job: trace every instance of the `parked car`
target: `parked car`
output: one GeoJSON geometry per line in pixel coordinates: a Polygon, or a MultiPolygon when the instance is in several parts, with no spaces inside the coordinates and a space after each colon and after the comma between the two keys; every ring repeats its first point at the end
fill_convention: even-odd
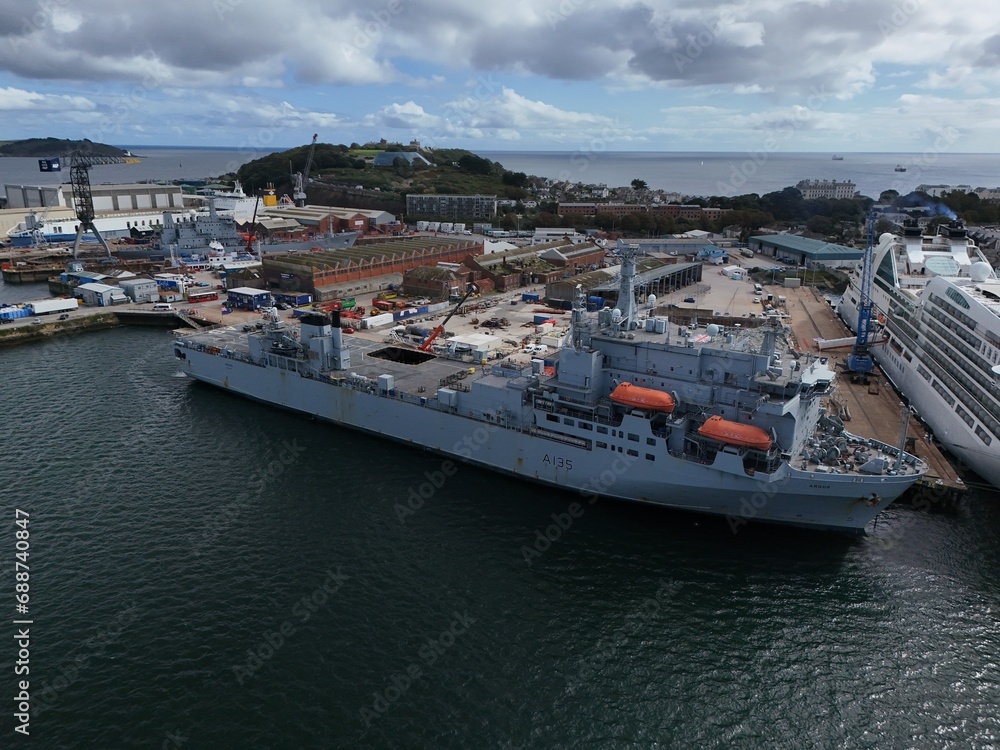
{"type": "Polygon", "coordinates": [[[689,297],[684,299],[685,304],[686,303],[695,303],[696,299],[692,297],[689,297]]]}

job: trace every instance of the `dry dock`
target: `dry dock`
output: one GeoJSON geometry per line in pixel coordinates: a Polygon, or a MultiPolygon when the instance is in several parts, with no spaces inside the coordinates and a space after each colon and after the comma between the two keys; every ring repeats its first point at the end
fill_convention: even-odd
{"type": "MultiPolygon", "coordinates": [[[[928,463],[930,469],[923,483],[942,490],[942,494],[952,498],[964,493],[967,488],[949,461],[933,442],[928,442],[926,429],[903,405],[900,397],[876,364],[876,377],[871,378],[868,385],[853,383],[846,377],[837,378],[831,406],[832,413],[837,405],[848,420],[847,429],[854,433],[872,437],[890,444],[899,444],[904,416],[907,420],[907,449],[928,463]]],[[[787,299],[787,307],[795,337],[804,350],[819,353],[814,343],[815,338],[834,339],[848,337],[852,334],[837,316],[827,301],[813,288],[802,287],[781,290],[787,299]]],[[[850,348],[825,350],[821,355],[830,357],[832,362],[842,364],[850,348]]]]}

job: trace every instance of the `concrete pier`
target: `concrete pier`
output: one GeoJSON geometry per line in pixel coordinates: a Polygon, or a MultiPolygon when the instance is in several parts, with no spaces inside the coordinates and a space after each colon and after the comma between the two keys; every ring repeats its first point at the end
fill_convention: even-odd
{"type": "MultiPolygon", "coordinates": [[[[907,420],[906,449],[927,462],[930,468],[922,484],[941,490],[943,496],[956,497],[968,489],[948,459],[934,443],[926,440],[927,430],[904,406],[901,398],[876,364],[876,371],[867,384],[854,383],[846,376],[837,379],[829,410],[833,413],[844,412],[847,429],[857,434],[873,437],[890,444],[898,444],[902,432],[903,420],[907,420]]],[[[833,339],[849,337],[851,333],[819,292],[811,287],[783,289],[793,332],[802,349],[819,356],[829,357],[831,362],[842,365],[850,347],[819,351],[814,342],[815,338],[833,339]]]]}

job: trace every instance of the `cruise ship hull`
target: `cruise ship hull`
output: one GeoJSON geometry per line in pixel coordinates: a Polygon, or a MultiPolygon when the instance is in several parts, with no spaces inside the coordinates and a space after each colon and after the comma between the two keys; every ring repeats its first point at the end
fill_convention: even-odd
{"type": "MultiPolygon", "coordinates": [[[[886,376],[900,394],[929,428],[931,436],[961,462],[960,471],[970,470],[995,486],[1000,487],[1000,451],[989,449],[971,432],[967,423],[960,418],[954,407],[949,405],[938,390],[933,387],[934,379],[925,379],[912,362],[908,362],[902,354],[896,352],[888,345],[880,345],[872,348],[872,356],[886,376]]],[[[857,310],[855,306],[842,304],[838,311],[842,320],[852,331],[856,331],[857,319],[857,310]]]]}
{"type": "MultiPolygon", "coordinates": [[[[749,476],[738,454],[721,451],[710,465],[674,456],[662,440],[654,447],[643,447],[639,456],[570,444],[566,436],[541,436],[545,431],[518,429],[436,408],[434,401],[400,394],[393,396],[350,387],[347,380],[311,377],[189,347],[178,347],[182,371],[193,378],[241,396],[433,452],[488,469],[564,490],[580,492],[583,503],[604,497],[676,509],[724,516],[735,530],[750,521],[789,524],[808,528],[860,533],[886,507],[914,483],[914,475],[865,477],[796,469],[784,462],[774,474],[749,476]]],[[[642,418],[625,415],[622,432],[641,431],[642,418]]],[[[536,413],[533,422],[544,424],[545,413],[536,413]]]]}
{"type": "MultiPolygon", "coordinates": [[[[1000,487],[1000,398],[998,388],[1000,353],[1000,281],[959,222],[941,226],[937,235],[924,235],[918,227],[905,226],[902,236],[884,234],[871,254],[875,270],[871,293],[884,342],[872,348],[872,355],[887,377],[927,425],[935,439],[961,462],[960,469],[969,469],[996,487],[1000,487]]],[[[837,312],[852,331],[857,331],[860,278],[854,274],[837,312]]]]}

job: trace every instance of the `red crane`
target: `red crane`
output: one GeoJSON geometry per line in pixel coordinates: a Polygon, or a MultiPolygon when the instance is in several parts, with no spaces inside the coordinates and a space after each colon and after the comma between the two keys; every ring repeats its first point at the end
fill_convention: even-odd
{"type": "Polygon", "coordinates": [[[439,326],[438,325],[418,347],[419,350],[425,352],[429,351],[434,341],[441,333],[451,318],[461,307],[472,294],[479,291],[478,286],[474,283],[470,283],[465,294],[455,307],[449,313],[439,326]]]}

